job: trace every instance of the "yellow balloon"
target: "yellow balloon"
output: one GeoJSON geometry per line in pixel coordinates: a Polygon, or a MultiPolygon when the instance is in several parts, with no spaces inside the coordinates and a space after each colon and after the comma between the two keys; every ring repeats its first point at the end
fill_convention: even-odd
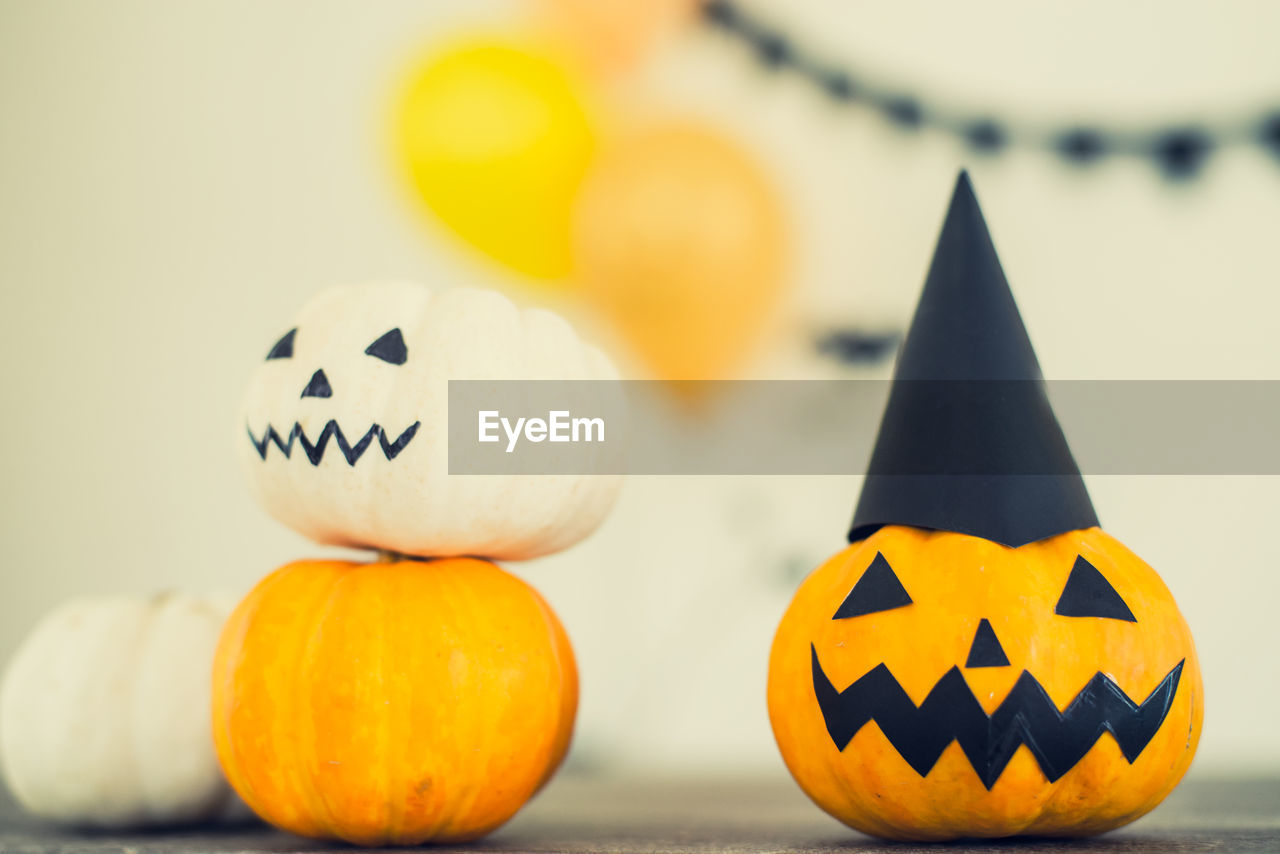
{"type": "Polygon", "coordinates": [[[602,151],[584,185],[574,221],[575,277],[659,378],[670,380],[729,379],[758,339],[782,292],[786,244],[784,219],[776,192],[758,164],[743,150],[714,131],[689,124],[669,124],[640,131],[602,151]]]}
{"type": "Polygon", "coordinates": [[[414,72],[397,109],[396,144],[419,196],[441,220],[466,241],[511,268],[544,279],[562,278],[570,271],[570,225],[574,200],[594,149],[594,132],[570,73],[554,56],[502,42],[471,42],[432,57],[414,72]]]}

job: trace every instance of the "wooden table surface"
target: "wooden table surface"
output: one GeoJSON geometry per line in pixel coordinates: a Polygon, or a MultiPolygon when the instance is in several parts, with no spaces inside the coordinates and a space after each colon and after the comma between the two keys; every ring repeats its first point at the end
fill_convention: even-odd
{"type": "MultiPolygon", "coordinates": [[[[562,776],[508,825],[487,839],[459,848],[430,848],[432,852],[767,852],[887,851],[902,854],[916,850],[955,852],[1072,851],[1139,852],[1242,851],[1280,852],[1280,778],[1268,780],[1192,781],[1180,787],[1151,815],[1120,831],[1088,840],[1002,840],[935,846],[889,844],[854,833],[828,817],[809,802],[789,780],[681,782],[633,782],[562,776]]],[[[121,834],[82,833],[49,827],[22,815],[7,795],[0,795],[0,852],[78,854],[185,854],[189,852],[272,852],[311,851],[338,846],[295,837],[260,826],[121,834]]]]}

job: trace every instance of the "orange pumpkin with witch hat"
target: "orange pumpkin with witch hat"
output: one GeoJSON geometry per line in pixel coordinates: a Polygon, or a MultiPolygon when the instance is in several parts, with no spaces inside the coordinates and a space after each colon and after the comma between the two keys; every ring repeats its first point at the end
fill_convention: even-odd
{"type": "Polygon", "coordinates": [[[1118,827],[1153,809],[1180,780],[1192,761],[1203,722],[1203,688],[1192,636],[1169,591],[1154,570],[1102,529],[1045,392],[1043,380],[967,176],[960,176],[917,312],[900,355],[895,380],[847,546],[805,580],[779,625],[771,653],[768,690],[770,718],[781,753],[798,784],[825,810],[857,830],[889,838],[921,840],[1022,835],[1086,835],[1118,827]]]}

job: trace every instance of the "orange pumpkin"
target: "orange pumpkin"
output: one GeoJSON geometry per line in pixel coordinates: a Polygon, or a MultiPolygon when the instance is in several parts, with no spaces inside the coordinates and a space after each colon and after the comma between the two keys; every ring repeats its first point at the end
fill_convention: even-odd
{"type": "Polygon", "coordinates": [[[966,534],[891,525],[851,544],[807,578],[781,621],[771,653],[767,700],[775,736],[792,775],[811,798],[832,815],[858,830],[889,838],[941,841],[961,836],[1076,835],[1107,831],[1143,815],[1159,803],[1188,769],[1200,737],[1203,714],[1201,675],[1190,631],[1165,585],[1152,568],[1099,528],[1070,531],[1014,548],[966,534]]]}
{"type": "Polygon", "coordinates": [[[486,560],[460,558],[363,564],[335,561],[301,561],[286,565],[262,581],[239,606],[224,629],[214,663],[213,714],[216,751],[230,783],[260,816],[280,828],[305,836],[337,838],[362,845],[460,841],[480,837],[507,821],[551,776],[567,752],[576,711],[578,684],[573,652],[560,622],[536,590],[486,560]]]}

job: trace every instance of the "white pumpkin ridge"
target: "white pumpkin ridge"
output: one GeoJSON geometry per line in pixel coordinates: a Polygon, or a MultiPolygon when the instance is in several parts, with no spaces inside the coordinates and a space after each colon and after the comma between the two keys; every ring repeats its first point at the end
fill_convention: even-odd
{"type": "Polygon", "coordinates": [[[269,447],[274,443],[286,458],[290,458],[295,439],[301,445],[307,458],[313,466],[318,466],[323,459],[327,445],[332,438],[350,466],[354,466],[376,437],[387,461],[395,459],[413,439],[422,421],[416,421],[408,427],[396,439],[391,439],[385,428],[375,422],[355,445],[351,444],[335,419],[330,419],[325,425],[316,441],[312,443],[307,437],[304,428],[296,420],[285,440],[273,425],[268,425],[261,440],[256,437],[251,427],[246,425],[248,436],[259,456],[265,461],[269,447]]]}

